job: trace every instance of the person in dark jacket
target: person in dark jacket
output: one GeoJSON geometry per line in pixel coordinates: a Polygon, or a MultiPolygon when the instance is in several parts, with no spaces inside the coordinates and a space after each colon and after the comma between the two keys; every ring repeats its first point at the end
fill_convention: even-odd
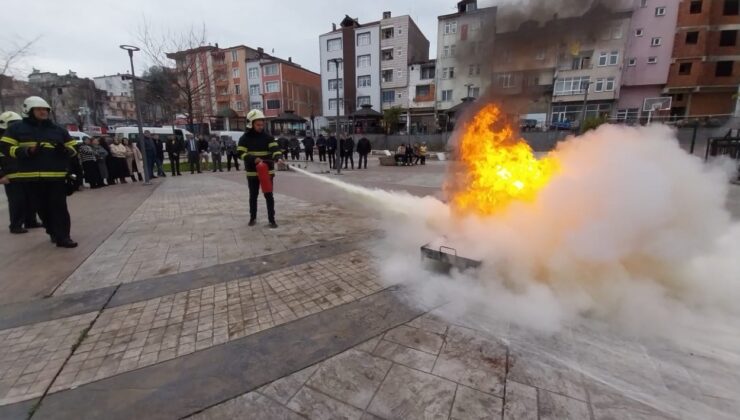
{"type": "Polygon", "coordinates": [[[116,183],[114,164],[112,160],[109,144],[105,136],[97,137],[97,143],[95,149],[99,156],[98,163],[101,175],[105,181],[107,185],[112,185],[116,183]]]}
{"type": "Polygon", "coordinates": [[[319,135],[319,136],[316,142],[316,147],[318,148],[319,160],[321,162],[325,162],[326,160],[327,145],[327,141],[325,137],[323,135],[319,135]]]}
{"type": "Polygon", "coordinates": [[[231,136],[226,136],[224,143],[224,152],[227,158],[227,171],[231,171],[232,159],[236,171],[240,171],[239,164],[239,157],[237,151],[237,144],[231,136]]]}
{"type": "Polygon", "coordinates": [[[155,162],[157,169],[157,174],[162,177],[166,177],[166,173],[165,173],[163,164],[164,162],[165,145],[158,134],[153,134],[153,140],[155,147],[155,155],[156,159],[155,162]]]}
{"type": "Polygon", "coordinates": [[[103,181],[97,163],[97,155],[91,144],[91,138],[85,137],[82,144],[79,149],[79,155],[83,167],[84,177],[92,189],[96,189],[103,186],[103,181]]]}
{"type": "Polygon", "coordinates": [[[291,137],[289,143],[291,159],[294,160],[300,160],[300,144],[299,140],[295,137],[291,137]]]}
{"type": "Polygon", "coordinates": [[[208,151],[209,147],[209,141],[205,137],[201,137],[198,141],[198,146],[200,155],[200,159],[203,161],[202,165],[204,170],[208,170],[209,166],[209,155],[208,151]]]}
{"type": "Polygon", "coordinates": [[[78,245],[70,237],[71,223],[66,201],[67,193],[66,180],[70,158],[76,155],[76,142],[65,129],[49,121],[50,107],[44,99],[32,95],[23,101],[23,120],[8,127],[0,142],[0,153],[16,162],[16,171],[8,176],[9,180],[27,184],[32,198],[51,239],[58,247],[73,248],[78,245]]]}
{"type": "Polygon", "coordinates": [[[312,163],[314,160],[314,150],[315,142],[313,138],[309,136],[306,136],[302,141],[304,148],[307,162],[309,159],[312,163]]]}
{"type": "Polygon", "coordinates": [[[344,169],[348,169],[348,163],[352,162],[351,163],[351,169],[354,169],[354,162],[353,158],[355,146],[355,143],[351,136],[343,140],[342,154],[343,156],[342,162],[343,160],[344,169]]]}
{"type": "MultiPolygon", "coordinates": [[[[265,116],[260,110],[254,109],[247,113],[248,129],[240,139],[237,150],[245,161],[245,166],[249,191],[249,199],[250,217],[249,226],[254,226],[256,222],[257,210],[257,201],[260,189],[260,182],[257,171],[257,165],[263,161],[268,165],[269,173],[274,181],[274,164],[276,160],[282,163],[282,153],[276,140],[272,136],[265,132],[265,116]]],[[[272,192],[263,192],[266,201],[270,228],[278,228],[275,218],[275,204],[272,192]]]]}
{"type": "Polygon", "coordinates": [[[336,168],[336,153],[338,146],[338,142],[336,137],[333,135],[329,137],[327,144],[327,151],[329,164],[330,168],[336,168]]]}
{"type": "Polygon", "coordinates": [[[289,158],[290,154],[290,142],[288,138],[287,138],[283,135],[280,136],[277,141],[280,149],[281,149],[283,155],[283,159],[287,160],[289,158]]]}
{"type": "Polygon", "coordinates": [[[189,134],[185,142],[185,147],[187,151],[188,157],[188,161],[191,172],[191,174],[195,174],[196,169],[198,174],[202,173],[200,163],[200,158],[199,141],[189,134]]]}
{"type": "Polygon", "coordinates": [[[406,145],[405,156],[405,165],[408,166],[413,166],[414,151],[410,143],[406,145]]]}
{"type": "Polygon", "coordinates": [[[184,150],[184,143],[183,139],[175,135],[171,135],[167,137],[165,145],[166,150],[171,166],[171,176],[181,176],[180,167],[180,155],[184,150]]]}
{"type": "Polygon", "coordinates": [[[157,157],[156,146],[152,137],[150,131],[144,131],[144,137],[142,141],[139,145],[141,152],[146,155],[146,167],[145,169],[148,175],[149,179],[155,179],[158,177],[154,175],[154,167],[156,163],[157,157]]]}
{"type": "Polygon", "coordinates": [[[359,156],[358,169],[362,169],[363,163],[364,161],[364,168],[367,169],[367,164],[368,156],[371,151],[372,147],[370,141],[365,137],[363,137],[358,140],[357,145],[357,152],[359,156]]]}
{"type": "MultiPolygon", "coordinates": [[[[15,171],[16,163],[9,157],[5,156],[0,153],[0,180],[4,187],[8,203],[8,208],[10,220],[9,230],[13,234],[18,234],[27,233],[28,229],[41,227],[41,225],[36,219],[36,213],[30,195],[24,183],[12,181],[8,176],[15,171]]],[[[21,121],[22,117],[16,113],[11,111],[6,111],[0,115],[0,139],[8,127],[21,121]]]]}

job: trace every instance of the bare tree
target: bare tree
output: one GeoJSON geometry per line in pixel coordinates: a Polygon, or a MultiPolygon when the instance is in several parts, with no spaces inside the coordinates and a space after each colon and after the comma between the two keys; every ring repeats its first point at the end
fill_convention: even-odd
{"type": "MultiPolygon", "coordinates": [[[[204,23],[200,27],[192,26],[187,30],[182,32],[167,31],[161,34],[154,33],[149,22],[145,18],[139,27],[137,37],[143,51],[149,60],[151,65],[163,68],[173,68],[175,75],[172,85],[185,108],[189,130],[194,132],[194,122],[197,117],[200,121],[204,115],[196,115],[196,111],[202,113],[200,104],[204,102],[210,104],[212,99],[208,95],[207,88],[212,85],[212,73],[207,69],[202,68],[202,63],[198,62],[195,54],[186,54],[185,52],[205,46],[207,37],[204,23]]],[[[179,103],[175,103],[166,108],[179,105],[179,103]]],[[[161,95],[165,97],[170,95],[161,95]]]]}
{"type": "Polygon", "coordinates": [[[0,110],[5,109],[4,93],[6,88],[9,88],[12,81],[12,77],[18,66],[23,59],[31,54],[34,45],[41,37],[36,37],[29,40],[20,38],[14,41],[0,43],[0,110]],[[4,49],[2,45],[8,45],[4,49]]]}

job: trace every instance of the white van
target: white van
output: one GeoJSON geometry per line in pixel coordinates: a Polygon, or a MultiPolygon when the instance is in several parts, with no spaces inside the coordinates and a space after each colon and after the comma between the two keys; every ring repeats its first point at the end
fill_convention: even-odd
{"type": "MultiPolygon", "coordinates": [[[[170,127],[143,127],[143,132],[148,131],[153,134],[158,134],[162,136],[174,135],[184,140],[185,140],[186,135],[191,134],[188,130],[178,128],[174,128],[170,127]]],[[[138,127],[118,127],[114,129],[115,137],[121,139],[126,138],[133,142],[138,136],[138,127]]]]}
{"type": "Polygon", "coordinates": [[[241,137],[245,133],[242,131],[220,131],[216,130],[211,132],[212,135],[215,135],[219,137],[222,141],[225,140],[225,137],[228,137],[232,139],[238,144],[239,141],[241,137]]]}
{"type": "Polygon", "coordinates": [[[83,143],[84,139],[87,138],[91,138],[89,135],[83,132],[77,131],[69,131],[70,136],[77,141],[77,145],[83,143]]]}

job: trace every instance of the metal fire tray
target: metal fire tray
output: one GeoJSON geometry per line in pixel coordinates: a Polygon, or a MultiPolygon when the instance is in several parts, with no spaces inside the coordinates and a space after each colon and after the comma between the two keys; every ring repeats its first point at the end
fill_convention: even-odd
{"type": "Polygon", "coordinates": [[[432,244],[427,244],[420,247],[422,262],[429,263],[438,271],[449,272],[453,267],[461,271],[479,268],[483,262],[460,256],[455,248],[445,246],[433,247],[432,244]]]}

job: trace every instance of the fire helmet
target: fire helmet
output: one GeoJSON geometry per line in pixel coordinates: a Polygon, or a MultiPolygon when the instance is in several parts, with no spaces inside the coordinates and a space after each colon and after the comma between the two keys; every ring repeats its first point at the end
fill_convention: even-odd
{"type": "Polygon", "coordinates": [[[11,122],[18,121],[22,119],[20,115],[12,111],[7,111],[0,114],[0,129],[6,130],[11,122]]]}
{"type": "Polygon", "coordinates": [[[50,105],[42,98],[37,96],[30,96],[24,100],[22,108],[22,114],[25,116],[29,116],[33,108],[42,108],[51,109],[50,105]]]}
{"type": "Polygon", "coordinates": [[[261,110],[257,109],[252,109],[247,115],[247,125],[250,129],[251,127],[253,122],[257,120],[261,120],[265,119],[265,115],[264,114],[261,110]]]}

